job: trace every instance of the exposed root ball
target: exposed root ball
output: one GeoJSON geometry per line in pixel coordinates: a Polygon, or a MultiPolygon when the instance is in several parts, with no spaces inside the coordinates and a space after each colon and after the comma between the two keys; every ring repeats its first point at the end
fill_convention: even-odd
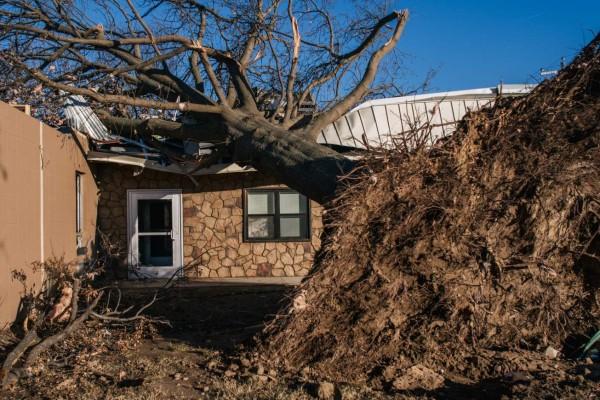
{"type": "Polygon", "coordinates": [[[494,107],[467,116],[458,132],[447,143],[431,151],[408,155],[394,152],[374,155],[362,165],[365,172],[332,204],[330,233],[311,276],[299,287],[299,298],[284,316],[268,327],[263,349],[273,362],[294,371],[307,367],[328,379],[359,382],[375,381],[390,371],[421,364],[433,370],[446,369],[477,379],[493,372],[477,356],[495,350],[522,348],[540,349],[549,344],[559,348],[569,336],[588,334],[598,321],[597,292],[600,277],[600,57],[598,36],[561,75],[540,85],[531,95],[514,101],[498,101],[494,107]]]}

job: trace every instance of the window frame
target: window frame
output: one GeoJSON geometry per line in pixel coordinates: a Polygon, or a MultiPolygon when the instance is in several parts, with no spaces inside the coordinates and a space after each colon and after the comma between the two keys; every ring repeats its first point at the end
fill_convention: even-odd
{"type": "Polygon", "coordinates": [[[81,248],[81,240],[83,233],[83,211],[83,173],[76,171],[75,176],[75,215],[75,231],[77,239],[77,246],[81,248]]]}
{"type": "Polygon", "coordinates": [[[77,256],[82,256],[86,254],[88,250],[88,244],[83,244],[83,236],[85,228],[84,213],[84,203],[85,198],[84,191],[84,177],[85,173],[80,171],[75,171],[75,227],[76,249],[77,256]]]}
{"type": "Polygon", "coordinates": [[[311,210],[310,199],[298,192],[288,188],[259,188],[255,189],[244,189],[243,200],[243,241],[250,243],[272,242],[276,243],[295,242],[309,242],[311,239],[311,210]],[[248,223],[249,217],[262,217],[274,216],[274,236],[265,238],[251,238],[248,234],[248,223]],[[272,214],[248,214],[248,209],[249,203],[248,196],[253,193],[273,193],[274,211],[272,214]],[[282,216],[301,217],[305,216],[306,220],[306,236],[290,237],[281,237],[280,228],[280,220],[282,216]],[[296,193],[306,198],[306,212],[294,214],[280,214],[280,193],[296,193]]]}

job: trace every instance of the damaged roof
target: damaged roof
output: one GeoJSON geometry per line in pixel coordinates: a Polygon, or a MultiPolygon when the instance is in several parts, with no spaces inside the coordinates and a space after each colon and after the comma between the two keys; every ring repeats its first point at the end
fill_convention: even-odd
{"type": "MultiPolygon", "coordinates": [[[[530,92],[535,85],[503,85],[496,87],[399,97],[368,101],[358,106],[322,130],[316,142],[343,150],[364,150],[373,147],[391,147],[401,140],[408,146],[414,146],[418,140],[426,140],[428,145],[432,145],[439,139],[451,134],[466,114],[491,104],[500,96],[521,96],[530,92]],[[410,133],[427,130],[428,135],[422,138],[410,133]]],[[[64,111],[67,123],[71,128],[86,134],[94,144],[94,149],[88,153],[88,161],[115,163],[188,175],[193,180],[192,175],[199,175],[254,171],[250,166],[240,166],[218,156],[211,148],[212,144],[178,140],[150,138],[146,140],[126,138],[109,132],[82,96],[69,95],[64,102],[64,111]]]]}
{"type": "Polygon", "coordinates": [[[502,85],[495,87],[407,96],[368,101],[358,106],[324,129],[317,139],[319,143],[347,148],[366,149],[373,147],[393,147],[394,141],[407,139],[406,133],[416,130],[430,129],[427,139],[432,146],[437,140],[450,134],[455,131],[457,125],[469,111],[475,111],[494,102],[500,96],[512,97],[525,95],[533,89],[534,85],[502,85]]]}

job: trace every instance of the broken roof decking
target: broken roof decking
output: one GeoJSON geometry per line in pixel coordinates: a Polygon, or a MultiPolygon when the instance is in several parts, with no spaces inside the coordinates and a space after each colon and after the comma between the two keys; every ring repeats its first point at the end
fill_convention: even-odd
{"type": "Polygon", "coordinates": [[[181,162],[170,160],[168,164],[161,160],[160,150],[147,145],[142,141],[135,140],[111,134],[91,108],[83,96],[71,95],[65,99],[63,108],[68,125],[75,130],[85,133],[94,143],[97,150],[88,152],[87,159],[94,162],[114,163],[152,169],[167,172],[191,175],[204,175],[253,171],[255,170],[249,167],[241,167],[236,164],[227,163],[223,164],[214,164],[201,169],[193,163],[181,162]],[[127,149],[132,146],[134,150],[127,149]]]}
{"type": "Polygon", "coordinates": [[[174,164],[164,165],[157,161],[140,157],[136,157],[125,154],[113,153],[108,152],[90,151],[87,156],[88,160],[94,162],[114,163],[138,167],[144,169],[146,168],[166,172],[182,174],[187,174],[195,176],[200,175],[208,175],[230,173],[248,172],[257,171],[249,166],[240,166],[234,163],[218,163],[202,168],[198,168],[193,165],[189,167],[180,165],[178,166],[174,164]]]}
{"type": "Polygon", "coordinates": [[[455,129],[457,124],[467,112],[477,110],[493,102],[499,94],[507,96],[516,96],[528,94],[533,85],[504,85],[497,87],[409,96],[369,101],[358,106],[324,129],[318,137],[317,141],[324,144],[362,149],[369,147],[391,147],[394,140],[401,137],[405,133],[428,124],[431,129],[431,133],[428,138],[430,146],[439,138],[451,134],[455,129]]]}

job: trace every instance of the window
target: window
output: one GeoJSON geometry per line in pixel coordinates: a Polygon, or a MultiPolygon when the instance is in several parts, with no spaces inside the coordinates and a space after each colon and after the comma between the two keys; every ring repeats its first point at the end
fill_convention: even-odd
{"type": "Polygon", "coordinates": [[[82,246],[83,222],[83,206],[82,183],[82,173],[76,172],[75,178],[76,200],[76,208],[75,206],[76,214],[76,234],[77,246],[78,248],[82,246]]]}
{"type": "Polygon", "coordinates": [[[309,203],[306,197],[294,191],[287,189],[254,189],[245,191],[244,224],[244,240],[249,241],[289,241],[308,240],[310,231],[309,216],[309,203]]]}

